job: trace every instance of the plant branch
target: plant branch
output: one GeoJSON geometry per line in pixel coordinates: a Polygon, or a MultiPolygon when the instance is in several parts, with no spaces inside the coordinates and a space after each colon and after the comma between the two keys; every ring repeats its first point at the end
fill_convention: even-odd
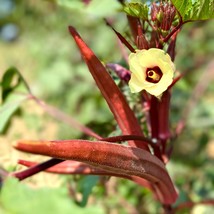
{"type": "Polygon", "coordinates": [[[25,179],[31,176],[47,169],[51,167],[64,161],[64,160],[59,159],[55,158],[53,158],[49,160],[41,163],[37,165],[35,165],[25,170],[18,172],[11,173],[10,176],[15,177],[20,180],[20,181],[25,179]]]}
{"type": "Polygon", "coordinates": [[[29,99],[31,99],[35,101],[44,111],[53,117],[59,120],[64,122],[89,136],[93,137],[98,140],[102,138],[101,136],[97,134],[89,128],[80,124],[80,123],[71,117],[53,106],[49,105],[43,101],[39,99],[33,95],[29,95],[29,99]]]}
{"type": "Polygon", "coordinates": [[[115,33],[122,44],[123,43],[131,52],[135,52],[135,50],[132,46],[125,38],[125,37],[122,36],[119,32],[115,30],[109,22],[105,19],[106,25],[110,27],[115,33]]]}

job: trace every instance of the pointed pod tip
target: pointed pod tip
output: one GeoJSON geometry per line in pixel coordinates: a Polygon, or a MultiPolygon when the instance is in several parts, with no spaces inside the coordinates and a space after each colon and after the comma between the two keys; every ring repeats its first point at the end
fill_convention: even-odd
{"type": "Polygon", "coordinates": [[[26,145],[33,145],[38,144],[38,141],[25,140],[21,140],[19,141],[13,142],[12,146],[17,149],[19,149],[26,145]]]}
{"type": "Polygon", "coordinates": [[[74,29],[74,27],[69,25],[68,27],[69,31],[74,29]]]}
{"type": "Polygon", "coordinates": [[[12,143],[12,146],[15,148],[17,148],[19,144],[19,141],[16,141],[12,143]]]}
{"type": "Polygon", "coordinates": [[[76,29],[72,26],[68,26],[68,28],[69,32],[73,35],[76,33],[76,29]]]}
{"type": "Polygon", "coordinates": [[[22,141],[17,141],[12,143],[13,148],[15,148],[17,150],[22,151],[23,149],[23,147],[25,147],[27,141],[24,141],[20,140],[22,141]]]}
{"type": "Polygon", "coordinates": [[[18,159],[17,163],[20,164],[22,164],[26,162],[26,161],[22,159],[18,159]]]}

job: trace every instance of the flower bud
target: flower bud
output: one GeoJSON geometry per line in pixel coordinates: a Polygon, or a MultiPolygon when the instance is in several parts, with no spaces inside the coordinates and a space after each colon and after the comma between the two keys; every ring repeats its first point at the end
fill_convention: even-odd
{"type": "Polygon", "coordinates": [[[151,18],[154,23],[155,26],[165,31],[171,30],[170,29],[174,20],[176,14],[176,10],[174,6],[173,5],[169,3],[164,3],[166,4],[161,3],[158,5],[155,3],[152,4],[151,13],[151,18]]]}

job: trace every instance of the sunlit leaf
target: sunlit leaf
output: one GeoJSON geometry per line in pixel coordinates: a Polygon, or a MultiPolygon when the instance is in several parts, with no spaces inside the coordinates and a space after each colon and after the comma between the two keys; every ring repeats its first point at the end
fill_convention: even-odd
{"type": "Polygon", "coordinates": [[[14,94],[10,95],[9,99],[6,99],[9,101],[4,102],[4,104],[0,106],[0,133],[2,133],[7,125],[11,117],[17,109],[18,109],[22,102],[26,100],[26,96],[20,95],[12,95],[14,94]]]}
{"type": "Polygon", "coordinates": [[[179,12],[183,19],[183,21],[190,21],[203,20],[210,19],[214,18],[214,4],[213,0],[194,0],[196,1],[188,0],[171,0],[173,4],[179,12]]]}
{"type": "Polygon", "coordinates": [[[13,114],[18,108],[23,101],[27,99],[26,95],[19,93],[21,92],[26,92],[30,93],[30,88],[21,74],[16,68],[12,67],[7,70],[4,74],[2,78],[1,87],[2,94],[1,95],[2,99],[2,103],[0,106],[0,133],[3,132],[9,120],[13,114]],[[20,92],[15,94],[16,93],[13,92],[17,91],[20,92]]]}
{"type": "Polygon", "coordinates": [[[1,84],[2,90],[2,101],[4,102],[7,97],[13,91],[19,86],[22,84],[23,84],[26,90],[30,91],[29,87],[25,80],[21,74],[16,68],[12,67],[5,72],[2,78],[1,84]]]}
{"type": "Polygon", "coordinates": [[[128,15],[136,17],[141,18],[144,20],[148,20],[148,15],[149,9],[147,5],[148,4],[143,4],[139,2],[133,3],[135,2],[131,3],[130,3],[124,6],[124,10],[128,15]]]}

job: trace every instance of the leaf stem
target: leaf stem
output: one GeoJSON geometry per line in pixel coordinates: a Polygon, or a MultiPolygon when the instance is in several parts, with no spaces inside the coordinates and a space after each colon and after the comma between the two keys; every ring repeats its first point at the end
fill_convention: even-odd
{"type": "Polygon", "coordinates": [[[173,35],[175,33],[180,29],[185,22],[184,23],[182,17],[178,11],[177,10],[179,17],[179,22],[177,26],[173,28],[171,32],[164,38],[163,39],[162,41],[166,43],[173,35]]]}
{"type": "Polygon", "coordinates": [[[170,137],[171,135],[169,125],[169,117],[170,101],[171,95],[169,91],[168,90],[164,92],[159,103],[158,116],[158,124],[159,122],[158,128],[159,126],[158,133],[158,137],[161,141],[162,148],[162,152],[164,155],[167,141],[170,137]]]}
{"type": "Polygon", "coordinates": [[[51,167],[64,161],[64,160],[59,159],[55,158],[53,158],[41,163],[37,165],[31,167],[25,170],[18,172],[11,173],[10,176],[16,177],[16,178],[20,180],[20,181],[25,179],[31,176],[47,169],[51,167]]]}
{"type": "Polygon", "coordinates": [[[150,109],[149,111],[150,115],[151,131],[151,135],[152,139],[156,139],[157,140],[159,136],[158,123],[159,125],[158,111],[159,101],[155,96],[151,96],[151,100],[150,109]]]}
{"type": "Polygon", "coordinates": [[[113,30],[119,39],[131,52],[135,52],[135,50],[131,45],[125,38],[125,37],[122,36],[119,32],[115,30],[111,24],[106,20],[105,21],[107,25],[108,26],[113,30]]]}
{"type": "Polygon", "coordinates": [[[29,94],[29,99],[31,99],[35,101],[44,111],[53,117],[59,120],[60,121],[62,121],[75,128],[88,135],[89,136],[93,137],[98,140],[102,138],[102,137],[93,131],[89,128],[83,125],[82,125],[77,121],[71,117],[53,106],[49,105],[43,101],[31,94],[30,96],[29,94]]]}

